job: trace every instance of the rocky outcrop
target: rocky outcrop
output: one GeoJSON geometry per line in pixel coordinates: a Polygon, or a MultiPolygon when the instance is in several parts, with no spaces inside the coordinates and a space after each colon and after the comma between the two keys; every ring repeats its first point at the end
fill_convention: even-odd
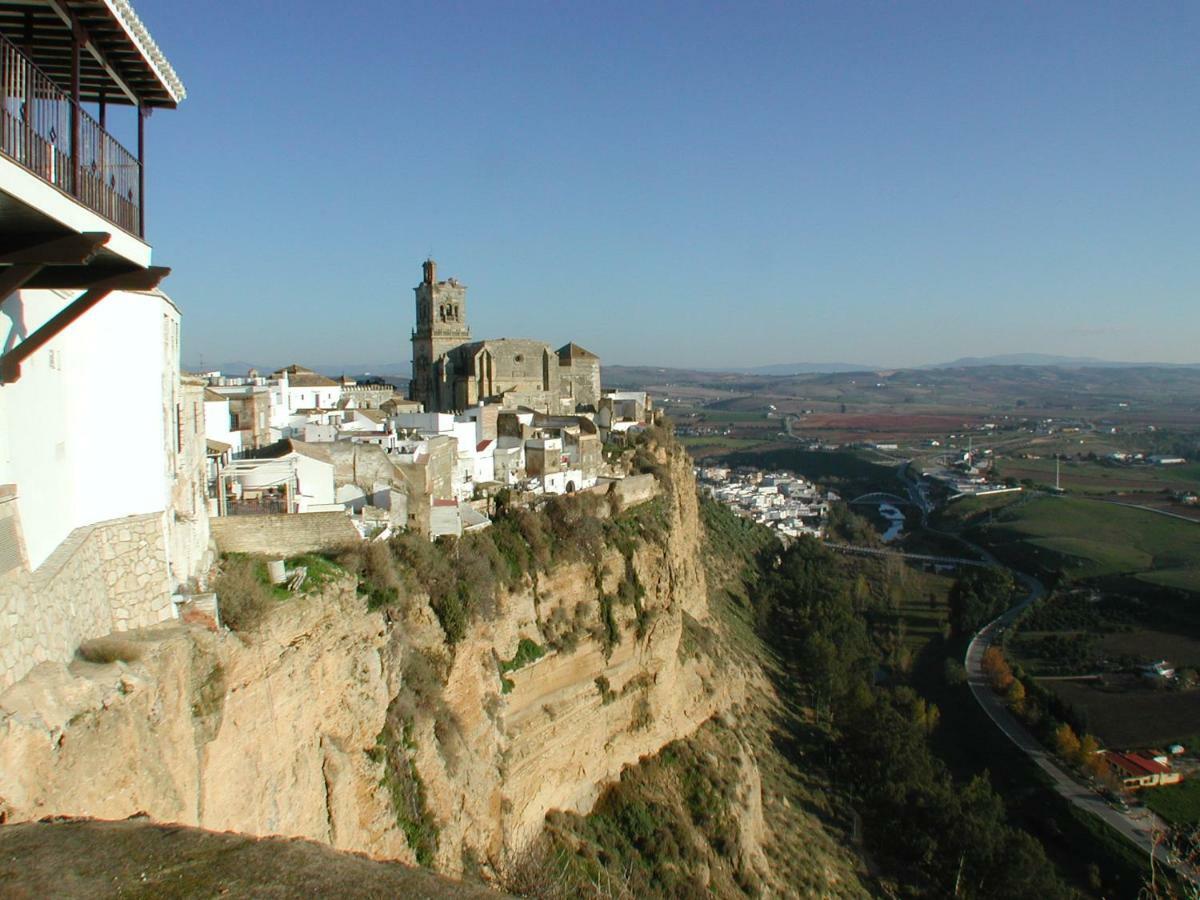
{"type": "Polygon", "coordinates": [[[668,469],[663,500],[670,525],[664,543],[640,542],[629,559],[612,548],[595,567],[580,563],[561,567],[525,590],[506,596],[497,621],[477,624],[456,654],[444,696],[458,720],[466,753],[456,767],[441,763],[436,736],[428,726],[418,743],[423,748],[419,768],[426,775],[432,805],[444,837],[440,866],[452,872],[462,846],[491,861],[535,838],[549,809],[587,812],[606,783],[618,777],[623,767],[689,733],[716,712],[743,698],[745,678],[729,671],[719,678],[718,661],[701,654],[680,653],[685,627],[704,628],[708,607],[695,493],[687,457],[664,455],[661,461],[668,469]],[[621,637],[608,651],[595,640],[583,640],[575,650],[553,652],[507,675],[512,688],[504,694],[496,660],[513,658],[522,637],[545,644],[545,626],[559,608],[573,619],[581,606],[590,621],[598,617],[602,594],[615,594],[630,569],[644,592],[640,611],[630,605],[612,607],[621,637]]]}
{"type": "MultiPolygon", "coordinates": [[[[122,818],[141,811],[158,820],[250,833],[304,837],[378,857],[414,861],[411,827],[417,811],[436,829],[435,867],[458,874],[466,859],[496,866],[535,836],[552,808],[585,812],[623,767],[694,731],[702,722],[743,698],[747,680],[728,663],[699,648],[709,625],[702,543],[690,463],[681,450],[658,449],[661,513],[667,527],[657,537],[607,549],[594,562],[560,565],[502,595],[493,618],[475,623],[451,653],[427,602],[412,596],[404,614],[369,612],[349,577],[330,585],[318,596],[286,601],[249,640],[192,626],[161,627],[125,635],[127,662],[42,664],[0,697],[0,803],[10,821],[58,814],[122,818]],[[417,687],[409,682],[414,653],[443,666],[437,706],[408,703],[402,749],[422,810],[399,809],[389,757],[397,737],[387,717],[417,687]],[[545,648],[558,622],[601,622],[607,607],[612,613],[601,639],[587,633],[504,675],[498,663],[514,658],[522,637],[545,648]],[[634,603],[613,604],[624,583],[637,586],[634,603]]],[[[757,779],[750,778],[743,802],[752,821],[761,804],[757,779]]],[[[751,827],[741,852],[757,867],[761,841],[751,827]]]]}
{"type": "Polygon", "coordinates": [[[221,830],[304,837],[389,858],[412,859],[385,795],[378,790],[381,768],[364,753],[378,735],[392,691],[381,665],[387,636],[380,616],[366,613],[352,586],[345,583],[317,598],[292,600],[286,614],[271,616],[252,644],[197,627],[169,626],[122,635],[117,650],[131,662],[42,664],[0,698],[0,799],[10,821],[66,814],[118,819],[143,811],[156,819],[221,830]]]}

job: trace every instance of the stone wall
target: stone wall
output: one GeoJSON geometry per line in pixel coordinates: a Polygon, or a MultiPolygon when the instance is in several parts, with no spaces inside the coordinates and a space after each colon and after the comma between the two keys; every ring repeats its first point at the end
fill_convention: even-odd
{"type": "Polygon", "coordinates": [[[316,512],[279,515],[253,516],[234,516],[214,518],[210,521],[210,529],[220,551],[271,555],[288,557],[359,541],[360,535],[345,512],[316,512]]]}
{"type": "Polygon", "coordinates": [[[619,498],[622,510],[654,498],[658,493],[658,483],[652,474],[631,475],[612,484],[611,492],[619,498]]]}
{"type": "Polygon", "coordinates": [[[36,571],[31,573],[23,566],[6,574],[0,583],[0,686],[8,686],[23,677],[34,665],[49,660],[68,661],[84,639],[155,624],[173,617],[167,559],[165,518],[162,512],[98,523],[74,530],[36,571]]]}
{"type": "Polygon", "coordinates": [[[334,482],[337,487],[350,484],[356,485],[368,495],[373,492],[377,484],[404,484],[404,479],[389,455],[379,446],[371,444],[359,444],[348,441],[334,441],[325,445],[334,466],[334,482]]]}

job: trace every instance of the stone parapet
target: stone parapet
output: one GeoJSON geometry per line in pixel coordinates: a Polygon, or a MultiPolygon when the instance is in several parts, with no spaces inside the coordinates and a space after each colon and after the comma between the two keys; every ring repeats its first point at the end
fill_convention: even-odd
{"type": "Polygon", "coordinates": [[[173,617],[163,512],[106,521],[74,530],[33,573],[23,568],[8,572],[0,581],[0,688],[13,684],[39,662],[70,660],[82,640],[159,623],[173,617]]]}
{"type": "Polygon", "coordinates": [[[254,516],[235,516],[215,518],[210,521],[210,529],[220,551],[224,553],[236,552],[287,557],[326,549],[362,540],[346,512],[315,512],[293,514],[254,516]]]}

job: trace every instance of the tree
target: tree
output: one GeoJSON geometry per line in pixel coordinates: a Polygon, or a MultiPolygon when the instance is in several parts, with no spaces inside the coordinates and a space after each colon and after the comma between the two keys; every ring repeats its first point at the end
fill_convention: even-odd
{"type": "Polygon", "coordinates": [[[1061,723],[1054,733],[1055,752],[1063,759],[1072,764],[1078,763],[1081,755],[1081,746],[1079,738],[1068,723],[1061,723]]]}
{"type": "Polygon", "coordinates": [[[983,671],[994,691],[998,692],[1004,692],[1008,690],[1014,679],[1010,668],[1000,648],[992,646],[985,651],[982,662],[983,671]]]}
{"type": "Polygon", "coordinates": [[[1026,691],[1024,685],[1020,680],[1014,678],[1007,691],[1006,696],[1006,702],[1009,708],[1019,715],[1023,711],[1026,698],[1026,691]]]}
{"type": "Polygon", "coordinates": [[[954,687],[967,683],[967,677],[965,669],[962,664],[955,659],[951,658],[947,658],[944,663],[944,679],[947,685],[954,687]]]}
{"type": "Polygon", "coordinates": [[[959,635],[970,634],[1005,610],[1010,604],[1013,595],[1014,583],[1008,571],[990,566],[989,568],[967,568],[956,580],[949,593],[950,619],[959,635]]]}
{"type": "Polygon", "coordinates": [[[1100,781],[1105,781],[1110,773],[1096,738],[1090,734],[1085,734],[1080,740],[1080,763],[1085,772],[1100,781]]]}

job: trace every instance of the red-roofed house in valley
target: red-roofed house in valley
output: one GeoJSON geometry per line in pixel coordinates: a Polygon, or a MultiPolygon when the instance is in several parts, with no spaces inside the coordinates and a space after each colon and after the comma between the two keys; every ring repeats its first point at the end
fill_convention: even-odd
{"type": "Polygon", "coordinates": [[[1123,786],[1130,788],[1150,787],[1177,783],[1182,780],[1182,775],[1163,762],[1135,753],[1122,753],[1114,751],[1105,751],[1104,758],[1110,769],[1120,780],[1123,786]]]}

